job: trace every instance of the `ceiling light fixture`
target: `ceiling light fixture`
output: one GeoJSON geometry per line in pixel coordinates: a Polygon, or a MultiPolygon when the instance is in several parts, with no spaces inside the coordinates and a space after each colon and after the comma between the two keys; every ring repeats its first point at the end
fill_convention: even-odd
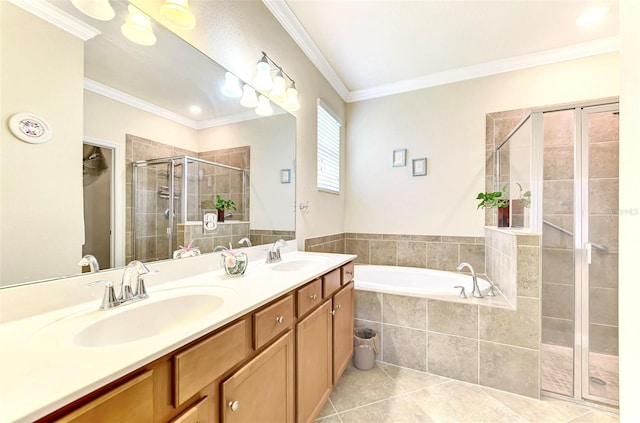
{"type": "Polygon", "coordinates": [[[80,11],[86,15],[95,19],[103,21],[108,21],[112,20],[115,16],[115,12],[108,0],[71,0],[71,3],[80,11]]]}
{"type": "Polygon", "coordinates": [[[264,52],[262,52],[262,57],[257,63],[256,67],[257,71],[253,84],[256,89],[262,91],[269,91],[269,97],[276,102],[289,111],[294,111],[299,110],[300,106],[298,99],[298,92],[295,86],[295,81],[276,63],[264,52]],[[275,71],[275,75],[272,80],[271,71],[275,71]],[[290,86],[287,89],[287,78],[290,82],[290,86]]]}
{"type": "Polygon", "coordinates": [[[230,72],[225,72],[225,82],[221,90],[221,91],[225,96],[233,98],[239,98],[243,95],[243,91],[240,87],[240,82],[239,78],[230,72]]]}
{"type": "Polygon", "coordinates": [[[189,107],[189,111],[193,114],[199,115],[202,111],[201,107],[200,107],[196,105],[193,105],[189,107]]]}
{"type": "Polygon", "coordinates": [[[190,9],[188,0],[165,0],[163,4],[160,8],[160,12],[169,23],[178,28],[189,30],[194,28],[196,23],[195,17],[190,9]]]}
{"type": "Polygon", "coordinates": [[[576,21],[577,25],[584,26],[596,24],[602,21],[608,12],[610,7],[604,6],[599,6],[588,10],[579,17],[576,21]]]}
{"type": "Polygon", "coordinates": [[[150,18],[144,14],[138,9],[132,5],[128,5],[129,14],[125,23],[121,26],[121,30],[124,36],[131,41],[140,45],[147,46],[151,46],[155,44],[157,40],[152,28],[150,18]]]}

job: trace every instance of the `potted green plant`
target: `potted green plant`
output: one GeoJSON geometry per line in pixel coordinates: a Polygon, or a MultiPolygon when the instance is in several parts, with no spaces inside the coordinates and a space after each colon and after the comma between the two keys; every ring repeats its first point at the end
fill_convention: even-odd
{"type": "Polygon", "coordinates": [[[489,209],[493,208],[497,208],[498,212],[498,227],[509,227],[509,200],[506,196],[506,191],[507,185],[505,185],[501,191],[487,192],[480,192],[475,199],[480,201],[476,209],[485,208],[489,209]]]}
{"type": "Polygon", "coordinates": [[[234,202],[230,199],[224,200],[220,195],[216,194],[216,201],[213,208],[217,209],[218,218],[218,222],[224,222],[225,210],[236,211],[237,209],[234,202]]]}

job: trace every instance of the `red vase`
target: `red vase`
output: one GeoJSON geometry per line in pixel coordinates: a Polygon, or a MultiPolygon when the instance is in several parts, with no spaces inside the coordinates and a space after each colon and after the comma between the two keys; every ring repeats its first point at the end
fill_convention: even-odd
{"type": "Polygon", "coordinates": [[[506,207],[500,207],[496,210],[498,210],[498,227],[510,227],[510,208],[508,204],[506,207]]]}

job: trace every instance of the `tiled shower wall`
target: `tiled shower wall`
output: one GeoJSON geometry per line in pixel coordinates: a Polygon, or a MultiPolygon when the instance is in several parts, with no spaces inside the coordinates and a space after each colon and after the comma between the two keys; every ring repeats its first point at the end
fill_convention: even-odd
{"type": "MultiPolygon", "coordinates": [[[[133,260],[132,243],[136,243],[136,258],[145,261],[170,258],[168,242],[166,235],[167,219],[163,213],[168,207],[168,196],[159,195],[162,186],[169,186],[167,169],[153,166],[141,169],[139,173],[138,196],[139,209],[136,217],[132,216],[132,161],[145,160],[186,155],[249,170],[250,162],[250,146],[241,147],[198,153],[126,134],[126,245],[125,256],[126,262],[133,260]],[[137,240],[133,240],[132,224],[134,217],[137,224],[137,240]]],[[[190,173],[188,200],[188,220],[200,220],[200,206],[210,207],[207,203],[203,204],[202,200],[210,202],[218,194],[234,201],[238,209],[232,218],[236,220],[245,220],[249,215],[248,202],[249,196],[249,172],[246,172],[246,181],[244,186],[246,205],[243,201],[241,172],[216,167],[211,172],[212,166],[193,163],[189,169],[190,173]],[[198,171],[201,167],[203,171],[201,179],[198,171]]],[[[178,193],[181,188],[182,167],[176,167],[176,180],[178,193]]],[[[177,249],[180,244],[177,229],[173,234],[173,249],[177,249]]],[[[209,239],[205,239],[203,249],[208,250],[209,239]]],[[[175,215],[180,218],[178,211],[175,215]]]]}

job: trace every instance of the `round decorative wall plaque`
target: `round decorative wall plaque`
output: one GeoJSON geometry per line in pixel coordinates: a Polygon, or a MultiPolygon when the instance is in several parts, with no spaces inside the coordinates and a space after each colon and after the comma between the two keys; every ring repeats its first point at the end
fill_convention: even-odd
{"type": "Polygon", "coordinates": [[[43,119],[30,113],[16,113],[9,120],[9,127],[11,131],[16,137],[25,142],[36,144],[44,143],[50,140],[52,136],[52,131],[50,125],[43,119]]]}

